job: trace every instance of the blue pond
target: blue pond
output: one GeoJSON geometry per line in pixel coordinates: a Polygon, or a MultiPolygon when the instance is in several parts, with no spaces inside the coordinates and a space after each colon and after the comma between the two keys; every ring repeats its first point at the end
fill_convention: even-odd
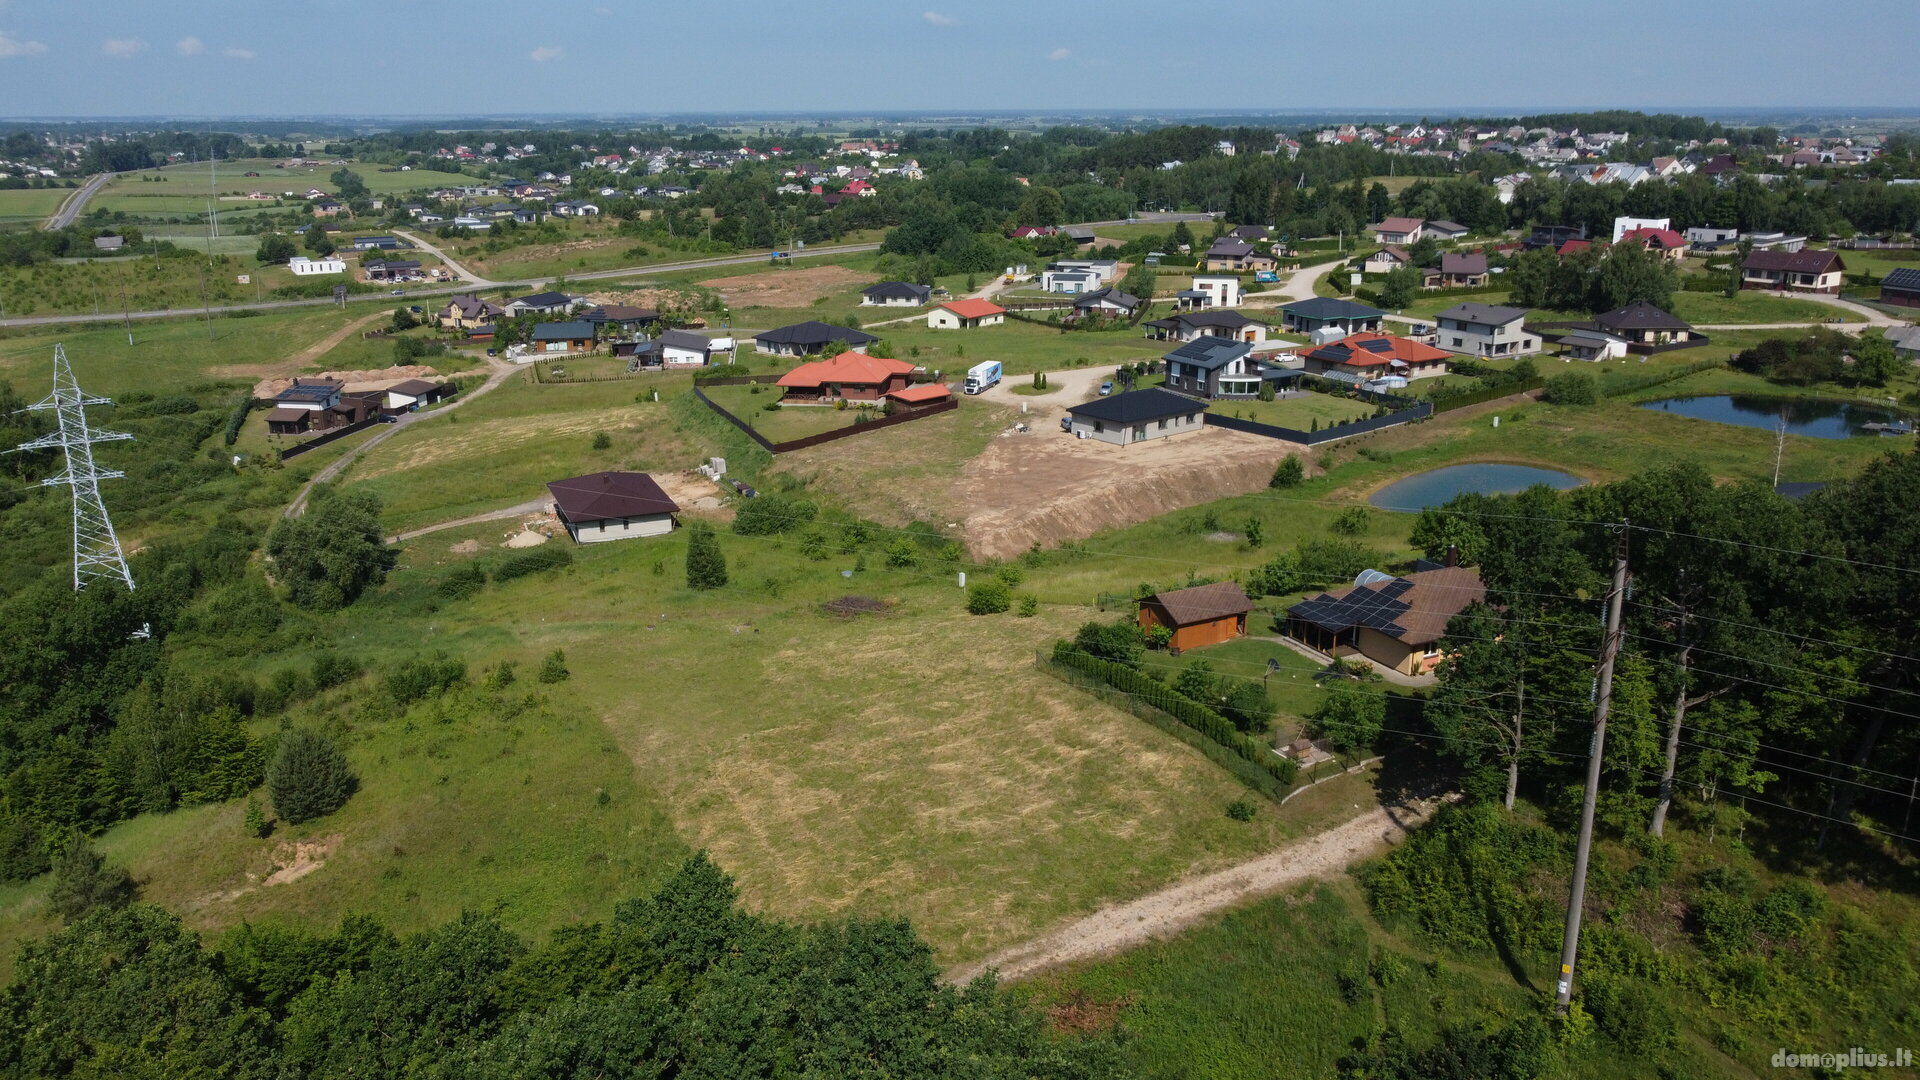
{"type": "Polygon", "coordinates": [[[1825,439],[1841,439],[1874,433],[1863,430],[1864,424],[1897,421],[1898,415],[1888,410],[1843,401],[1751,395],[1714,395],[1668,399],[1645,403],[1639,407],[1692,418],[1740,426],[1773,430],[1784,419],[1789,433],[1825,439]]]}
{"type": "Polygon", "coordinates": [[[1514,493],[1540,483],[1562,491],[1584,483],[1581,478],[1556,470],[1527,466],[1491,463],[1473,463],[1444,467],[1406,477],[1375,492],[1368,501],[1377,508],[1411,512],[1443,504],[1457,495],[1470,492],[1484,494],[1514,493]]]}

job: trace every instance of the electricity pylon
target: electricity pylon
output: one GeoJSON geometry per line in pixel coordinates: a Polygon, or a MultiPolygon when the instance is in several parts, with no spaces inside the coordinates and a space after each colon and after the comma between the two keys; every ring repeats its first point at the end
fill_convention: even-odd
{"type": "Polygon", "coordinates": [[[133,439],[133,435],[90,428],[84,411],[87,405],[111,404],[111,399],[86,396],[77,384],[62,344],[55,345],[53,394],[28,408],[56,413],[57,429],[37,439],[21,444],[14,452],[41,449],[60,449],[64,459],[62,472],[41,481],[44,486],[68,486],[72,488],[73,550],[73,586],[77,592],[96,579],[117,578],[130,590],[135,586],[128,565],[97,486],[100,479],[121,478],[122,471],[97,468],[93,455],[92,443],[133,439]]]}

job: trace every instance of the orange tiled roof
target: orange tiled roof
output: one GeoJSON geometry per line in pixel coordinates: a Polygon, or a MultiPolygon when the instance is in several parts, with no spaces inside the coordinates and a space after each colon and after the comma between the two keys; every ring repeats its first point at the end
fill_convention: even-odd
{"type": "Polygon", "coordinates": [[[982,299],[962,299],[943,303],[939,306],[954,313],[964,319],[976,319],[998,314],[1005,314],[1005,309],[989,301],[982,299]]]}
{"type": "Polygon", "coordinates": [[[1414,364],[1450,360],[1454,354],[1407,339],[1376,332],[1362,332],[1349,335],[1312,351],[1309,355],[1327,362],[1353,367],[1384,365],[1393,360],[1414,364]]]}
{"type": "Polygon", "coordinates": [[[782,376],[776,383],[782,387],[815,388],[829,384],[881,386],[892,376],[912,373],[915,365],[903,361],[848,351],[826,360],[805,363],[782,376]]]}
{"type": "Polygon", "coordinates": [[[891,392],[885,396],[907,403],[919,403],[936,401],[951,397],[951,391],[943,384],[935,382],[911,385],[891,392]]]}

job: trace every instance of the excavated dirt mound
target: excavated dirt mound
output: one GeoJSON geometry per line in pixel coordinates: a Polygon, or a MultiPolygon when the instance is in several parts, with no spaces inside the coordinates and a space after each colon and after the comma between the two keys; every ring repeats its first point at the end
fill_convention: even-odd
{"type": "Polygon", "coordinates": [[[587,299],[594,304],[637,306],[664,312],[685,312],[693,309],[699,299],[698,295],[690,291],[666,287],[647,287],[626,289],[601,289],[588,294],[587,299]]]}
{"type": "MultiPolygon", "coordinates": [[[[413,378],[436,379],[442,377],[435,367],[424,365],[404,365],[377,369],[328,371],[316,374],[298,376],[305,378],[329,378],[343,381],[348,392],[358,392],[379,389],[413,378]]],[[[265,378],[255,385],[253,395],[256,400],[272,400],[278,393],[292,385],[293,376],[265,378]]]]}
{"type": "Polygon", "coordinates": [[[699,284],[720,290],[727,303],[733,306],[792,308],[808,306],[815,300],[869,281],[869,277],[840,266],[820,266],[706,280],[699,284]]]}
{"type": "Polygon", "coordinates": [[[1281,458],[1305,451],[1305,446],[1217,428],[1125,446],[1072,437],[1051,425],[1026,432],[1002,434],[966,467],[955,486],[956,500],[966,508],[962,523],[963,540],[972,555],[982,560],[1012,558],[1038,544],[1049,547],[1216,499],[1263,489],[1281,458]]]}

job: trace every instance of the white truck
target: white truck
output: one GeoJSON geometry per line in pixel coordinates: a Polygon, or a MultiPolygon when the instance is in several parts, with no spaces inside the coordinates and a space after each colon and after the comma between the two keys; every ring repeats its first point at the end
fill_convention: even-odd
{"type": "Polygon", "coordinates": [[[964,392],[970,395],[977,394],[997,384],[1002,379],[1003,365],[998,361],[988,361],[976,365],[969,369],[965,377],[964,392]]]}

